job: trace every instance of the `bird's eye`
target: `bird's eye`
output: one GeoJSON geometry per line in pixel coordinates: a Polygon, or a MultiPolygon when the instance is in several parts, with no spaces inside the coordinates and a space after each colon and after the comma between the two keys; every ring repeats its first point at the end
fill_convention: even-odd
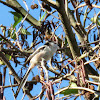
{"type": "Polygon", "coordinates": [[[44,44],[47,45],[49,46],[51,44],[48,42],[44,44]]]}

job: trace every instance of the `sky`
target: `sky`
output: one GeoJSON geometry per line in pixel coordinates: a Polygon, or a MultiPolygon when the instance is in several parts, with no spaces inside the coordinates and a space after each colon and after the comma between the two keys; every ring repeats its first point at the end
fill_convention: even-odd
{"type": "MultiPolygon", "coordinates": [[[[10,25],[14,23],[13,15],[9,12],[11,11],[15,11],[14,10],[0,3],[0,13],[1,11],[0,18],[0,26],[1,24],[8,27],[9,29],[9,26],[12,26],[10,25]]],[[[13,96],[10,95],[13,95],[12,92],[11,88],[6,88],[4,91],[4,95],[6,96],[6,100],[14,100],[13,96]]],[[[41,92],[38,90],[41,90],[41,84],[37,84],[37,88],[35,85],[33,91],[30,92],[35,96],[35,94],[39,94],[41,92]]],[[[38,20],[39,20],[39,14],[37,9],[35,10],[31,10],[28,12],[33,16],[38,20]]],[[[9,78],[8,73],[9,75],[9,71],[7,68],[6,74],[7,78],[6,76],[6,81],[5,85],[9,85],[10,83],[9,82],[9,78]]],[[[22,90],[21,91],[18,96],[16,100],[21,100],[23,95],[22,90]]],[[[30,6],[31,4],[35,4],[34,3],[32,3],[32,0],[27,0],[26,2],[30,10],[30,6]]],[[[38,74],[36,73],[39,73],[38,69],[36,68],[34,68],[33,73],[34,71],[34,76],[38,74]]],[[[18,0],[19,3],[26,9],[24,4],[22,0],[18,0]]],[[[29,26],[28,22],[25,21],[24,23],[26,28],[27,27],[29,26]]],[[[32,42],[31,35],[28,39],[28,42],[31,43],[32,42]]],[[[29,97],[25,96],[24,100],[28,100],[28,98],[29,97]]],[[[14,67],[16,70],[16,72],[20,72],[19,71],[18,69],[14,67]]],[[[15,64],[13,63],[10,64],[13,66],[15,66],[15,64]]],[[[32,78],[32,72],[29,77],[32,78]]],[[[30,30],[27,31],[31,32],[32,31],[31,27],[30,30]]],[[[0,35],[2,33],[0,28],[0,35]]],[[[26,70],[23,72],[25,75],[26,70]]],[[[36,4],[37,2],[37,0],[35,0],[35,2],[36,4]]],[[[15,86],[14,89],[17,89],[15,86]]],[[[2,68],[0,70],[3,71],[2,68]]],[[[13,82],[13,78],[12,76],[12,80],[13,82]]],[[[19,67],[21,66],[16,66],[19,67]]]]}
{"type": "MultiPolygon", "coordinates": [[[[0,13],[1,11],[0,16],[0,26],[1,24],[8,27],[12,25],[11,24],[15,23],[14,22],[13,16],[10,12],[10,11],[14,11],[14,10],[8,7],[3,5],[3,4],[0,3],[0,13]]],[[[11,88],[6,88],[4,91],[4,95],[6,96],[6,100],[14,100],[13,96],[11,96],[12,94],[11,88]]],[[[29,12],[33,15],[34,15],[35,19],[36,17],[38,21],[39,18],[39,15],[38,14],[40,14],[36,12],[38,11],[34,11],[32,10],[29,12]],[[34,14],[35,12],[36,14],[34,14]]],[[[9,83],[9,77],[8,79],[9,75],[8,77],[9,72],[8,68],[7,70],[6,73],[7,71],[6,75],[7,75],[6,79],[6,83],[4,84],[8,85],[9,83]]],[[[23,95],[22,94],[22,89],[16,100],[21,100],[21,99],[23,95]]],[[[32,5],[32,0],[27,0],[27,2],[26,2],[29,6],[29,10],[30,8],[31,3],[32,5]]],[[[18,2],[20,2],[23,6],[25,9],[25,6],[22,0],[18,0],[18,2]]],[[[24,22],[26,25],[26,27],[30,25],[26,22],[24,22]]],[[[24,100],[28,100],[28,99],[27,95],[24,100]]],[[[32,40],[30,39],[27,40],[31,43],[32,40]]],[[[12,66],[16,66],[12,63],[11,64],[12,66]]],[[[2,33],[0,28],[0,35],[2,33]]],[[[1,72],[2,70],[2,68],[0,68],[1,72]]],[[[16,71],[17,72],[18,72],[17,68],[16,71]]],[[[37,72],[36,69],[35,72],[37,72]]],[[[13,77],[12,80],[13,82],[13,77]]],[[[16,89],[18,88],[13,88],[16,89]]],[[[38,90],[38,89],[34,89],[37,90],[38,90]]],[[[39,86],[38,84],[37,86],[39,86]]],[[[35,86],[33,87],[35,88],[35,86]]]]}
{"type": "MultiPolygon", "coordinates": [[[[13,10],[12,9],[8,7],[3,5],[3,4],[0,3],[0,25],[3,24],[4,26],[8,26],[8,27],[12,24],[14,23],[13,16],[10,12],[11,11],[15,11],[13,10]]],[[[8,88],[4,90],[4,95],[6,96],[6,100],[14,100],[13,96],[11,96],[12,92],[11,89],[8,88]]],[[[38,10],[30,10],[31,11],[29,13],[34,16],[38,21],[39,19],[39,15],[38,10]]],[[[36,88],[36,86],[34,86],[34,91],[31,92],[35,94],[37,90],[38,91],[40,88],[38,90],[38,87],[42,87],[41,86],[39,83],[36,88]]],[[[33,4],[32,1],[33,0],[27,0],[26,2],[29,7],[29,9],[30,9],[30,5],[33,4]]],[[[17,100],[21,100],[22,96],[22,89],[20,93],[18,96],[17,100]]],[[[34,75],[38,75],[36,74],[39,73],[36,67],[33,72],[34,72],[34,75]]],[[[23,4],[24,9],[25,7],[25,6],[22,0],[18,0],[18,2],[20,2],[22,6],[23,4]]],[[[7,79],[6,84],[7,86],[9,83],[9,78],[6,77],[6,81],[7,79]]],[[[28,26],[30,25],[26,22],[24,22],[26,26],[28,26]]],[[[32,40],[30,39],[31,37],[27,40],[31,43],[32,40]]],[[[24,100],[28,100],[27,95],[24,100]]],[[[7,76],[9,72],[9,71],[7,68],[7,76]]],[[[66,81],[65,83],[64,81],[63,84],[67,85],[66,81]]],[[[0,29],[0,35],[2,33],[0,29]]],[[[13,64],[12,62],[12,66],[16,66],[13,64]]],[[[2,70],[2,68],[0,68],[1,72],[2,70]]],[[[32,74],[31,72],[30,77],[32,74]]],[[[34,1],[37,2],[37,0],[34,1]]],[[[18,71],[17,68],[16,71],[18,71]]],[[[72,100],[71,98],[70,100],[72,100]]],[[[91,17],[91,14],[90,15],[91,17]]],[[[31,30],[30,31],[31,33],[31,30]]]]}

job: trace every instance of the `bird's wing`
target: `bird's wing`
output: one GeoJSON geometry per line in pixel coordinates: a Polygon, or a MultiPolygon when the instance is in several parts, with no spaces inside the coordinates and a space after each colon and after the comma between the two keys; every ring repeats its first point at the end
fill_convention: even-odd
{"type": "Polygon", "coordinates": [[[26,65],[27,63],[27,62],[31,60],[34,56],[35,55],[41,51],[45,48],[45,46],[41,46],[41,47],[34,51],[28,58],[25,63],[26,65]]]}

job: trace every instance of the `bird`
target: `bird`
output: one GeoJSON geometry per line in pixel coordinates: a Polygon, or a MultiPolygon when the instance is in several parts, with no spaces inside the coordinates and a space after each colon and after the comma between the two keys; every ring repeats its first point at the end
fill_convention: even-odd
{"type": "Polygon", "coordinates": [[[30,55],[26,61],[26,64],[30,59],[30,65],[22,80],[16,92],[16,95],[19,93],[20,89],[24,87],[28,78],[29,74],[31,71],[35,66],[40,65],[40,63],[42,59],[42,58],[46,61],[50,60],[54,54],[55,52],[56,54],[56,52],[59,47],[57,43],[58,42],[52,41],[47,41],[44,45],[40,47],[34,52],[32,52],[34,53],[30,55]]]}

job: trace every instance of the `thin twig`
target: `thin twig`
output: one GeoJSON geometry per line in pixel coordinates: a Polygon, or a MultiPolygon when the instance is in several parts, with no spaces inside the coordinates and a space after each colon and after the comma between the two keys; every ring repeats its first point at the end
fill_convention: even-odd
{"type": "Polygon", "coordinates": [[[49,0],[40,0],[43,1],[49,5],[56,9],[58,9],[58,7],[59,5],[57,1],[49,0]]]}
{"type": "Polygon", "coordinates": [[[54,94],[56,95],[60,93],[65,90],[69,89],[73,89],[84,90],[88,91],[95,94],[96,97],[100,96],[100,93],[97,92],[88,88],[82,87],[66,87],[62,89],[61,89],[54,94]]]}
{"type": "Polygon", "coordinates": [[[95,47],[90,50],[88,50],[90,51],[86,53],[81,55],[78,59],[81,59],[85,57],[89,56],[90,52],[91,54],[92,52],[100,47],[99,45],[96,45],[95,47]]]}
{"type": "Polygon", "coordinates": [[[85,61],[84,65],[88,64],[92,62],[94,62],[100,59],[100,57],[97,58],[86,62],[85,61]]]}
{"type": "Polygon", "coordinates": [[[38,96],[31,98],[34,100],[40,97],[42,93],[43,94],[45,90],[45,88],[42,88],[42,89],[38,96]]]}
{"type": "MultiPolygon", "coordinates": [[[[86,6],[86,4],[82,4],[76,7],[76,9],[78,9],[82,7],[86,6]]],[[[92,7],[99,8],[100,8],[100,6],[92,4],[92,7]]]]}
{"type": "Polygon", "coordinates": [[[9,79],[11,87],[12,93],[13,91],[14,100],[16,100],[14,91],[12,85],[11,79],[11,75],[9,73],[9,79]]]}
{"type": "Polygon", "coordinates": [[[13,85],[1,86],[4,88],[15,87],[20,85],[17,84],[13,84],[13,85]]]}
{"type": "Polygon", "coordinates": [[[26,94],[24,91],[24,94],[21,100],[23,100],[26,94]]]}
{"type": "Polygon", "coordinates": [[[97,83],[99,81],[99,77],[94,75],[88,75],[88,77],[93,79],[97,80],[97,83]]]}
{"type": "Polygon", "coordinates": [[[29,10],[21,22],[21,26],[18,30],[18,31],[14,33],[16,33],[17,43],[21,51],[22,51],[22,48],[20,44],[18,34],[22,28],[23,27],[22,23],[23,24],[27,17],[29,13],[29,10]]]}
{"type": "Polygon", "coordinates": [[[28,5],[27,5],[25,0],[23,0],[23,2],[25,5],[28,12],[29,12],[29,10],[28,5]]]}
{"type": "Polygon", "coordinates": [[[23,52],[14,46],[10,41],[11,40],[9,40],[2,35],[0,33],[0,37],[4,39],[8,44],[9,42],[9,46],[10,44],[15,50],[19,52],[25,56],[26,55],[27,57],[27,54],[23,52]]]}

